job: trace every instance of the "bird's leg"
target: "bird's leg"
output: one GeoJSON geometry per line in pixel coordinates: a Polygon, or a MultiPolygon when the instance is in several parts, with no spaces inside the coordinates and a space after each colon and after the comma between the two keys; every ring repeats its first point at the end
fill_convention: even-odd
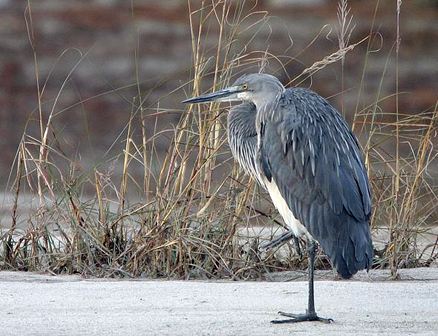
{"type": "Polygon", "coordinates": [[[301,260],[302,256],[303,258],[300,246],[300,242],[298,237],[294,235],[292,231],[287,231],[277,238],[271,241],[260,246],[262,249],[267,250],[280,246],[293,238],[294,242],[295,248],[301,260]]]}
{"type": "Polygon", "coordinates": [[[304,257],[303,256],[300,245],[300,241],[298,237],[294,235],[293,239],[294,241],[296,251],[299,256],[300,260],[304,257]]]}
{"type": "Polygon", "coordinates": [[[317,321],[326,323],[330,323],[335,322],[329,318],[322,318],[317,315],[315,310],[314,299],[314,264],[316,252],[316,242],[312,240],[308,241],[308,253],[309,257],[308,270],[308,281],[309,285],[308,296],[308,308],[305,314],[294,314],[282,312],[280,310],[279,314],[282,316],[288,317],[291,319],[279,320],[274,320],[270,322],[276,324],[287,323],[294,323],[306,321],[317,321]]]}

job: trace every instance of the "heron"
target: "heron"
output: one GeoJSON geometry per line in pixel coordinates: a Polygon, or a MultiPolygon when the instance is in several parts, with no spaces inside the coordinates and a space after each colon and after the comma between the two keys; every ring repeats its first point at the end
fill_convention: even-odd
{"type": "Polygon", "coordinates": [[[341,278],[349,279],[360,270],[369,270],[373,256],[373,248],[369,224],[372,206],[369,182],[358,141],[343,117],[325,98],[306,88],[286,88],[276,76],[263,73],[241,75],[231,86],[215,92],[188,99],[182,103],[227,102],[242,102],[229,110],[227,121],[228,140],[232,154],[242,168],[267,190],[274,205],[290,230],[289,236],[306,237],[308,256],[308,307],[304,314],[278,312],[285,318],[270,321],[274,323],[291,323],[309,321],[334,322],[331,318],[320,318],[315,311],[314,292],[314,267],[317,244],[321,246],[341,278]]]}

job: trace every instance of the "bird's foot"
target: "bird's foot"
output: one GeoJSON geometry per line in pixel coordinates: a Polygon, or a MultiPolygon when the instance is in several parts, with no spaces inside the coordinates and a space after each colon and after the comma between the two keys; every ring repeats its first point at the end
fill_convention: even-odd
{"type": "Polygon", "coordinates": [[[290,240],[296,238],[293,233],[292,231],[287,231],[282,234],[282,235],[271,241],[263,244],[259,247],[264,250],[269,250],[278,246],[280,246],[290,240]]]}
{"type": "Polygon", "coordinates": [[[321,322],[329,324],[334,322],[334,320],[330,318],[323,318],[319,317],[315,312],[311,313],[307,312],[304,314],[294,314],[282,312],[280,311],[281,312],[277,312],[282,316],[289,317],[289,319],[277,320],[273,320],[270,322],[274,324],[295,323],[309,321],[314,321],[321,322]]]}

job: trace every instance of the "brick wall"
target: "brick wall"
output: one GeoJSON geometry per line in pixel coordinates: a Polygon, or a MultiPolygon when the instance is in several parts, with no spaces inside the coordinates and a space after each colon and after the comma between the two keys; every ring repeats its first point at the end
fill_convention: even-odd
{"type": "MultiPolygon", "coordinates": [[[[31,1],[33,39],[37,58],[40,87],[44,85],[43,112],[46,117],[52,108],[60,113],[55,119],[55,127],[62,135],[63,149],[72,154],[81,152],[81,162],[93,163],[103,159],[103,154],[120,133],[128,120],[133,96],[137,95],[136,74],[140,81],[140,89],[145,98],[145,106],[155,110],[158,99],[160,107],[171,109],[181,109],[180,100],[186,96],[182,89],[169,96],[165,95],[190,79],[191,45],[187,4],[186,0],[135,1],[119,0],[89,0],[85,1],[49,0],[31,1]]],[[[25,20],[25,1],[11,0],[0,0],[0,151],[2,155],[0,162],[0,180],[5,180],[26,123],[30,119],[31,134],[38,134],[38,124],[34,122],[37,105],[35,66],[25,20]]],[[[255,50],[269,48],[273,54],[297,57],[285,67],[292,78],[315,61],[336,50],[337,46],[334,33],[326,39],[327,28],[310,48],[304,48],[325,24],[336,24],[335,1],[300,1],[260,0],[255,10],[269,10],[271,17],[247,48],[255,50]]],[[[406,99],[401,95],[401,110],[407,113],[417,113],[431,108],[436,103],[438,84],[438,44],[437,9],[433,2],[414,1],[402,3],[402,47],[400,57],[400,90],[412,93],[406,99]]],[[[377,52],[370,56],[362,104],[373,101],[383,72],[388,54],[395,38],[395,4],[388,1],[381,5],[376,24],[383,40],[383,46],[375,45],[377,52]]],[[[362,69],[366,47],[364,43],[347,57],[345,67],[345,88],[352,88],[344,96],[348,112],[356,105],[356,92],[362,69]]],[[[313,89],[328,97],[340,92],[339,64],[329,67],[301,85],[311,85],[313,89]]],[[[351,40],[357,40],[367,34],[373,14],[372,1],[351,1],[356,27],[351,40]]],[[[382,95],[392,93],[394,89],[395,62],[387,66],[382,95]]],[[[176,112],[160,118],[160,129],[177,122],[180,113],[176,112]]],[[[214,48],[219,32],[213,28],[209,33],[210,56],[215,56],[214,48]]],[[[241,40],[236,42],[236,48],[242,47],[245,41],[256,33],[254,28],[240,35],[241,40]]],[[[394,107],[393,99],[382,103],[382,108],[392,111],[394,107]]],[[[278,64],[271,62],[270,69],[279,69],[278,64]]],[[[332,100],[336,106],[340,99],[337,95],[332,100]]],[[[283,81],[288,77],[279,71],[283,81]]],[[[123,146],[117,140],[115,148],[123,146]]],[[[200,1],[192,1],[195,8],[200,1]]]]}

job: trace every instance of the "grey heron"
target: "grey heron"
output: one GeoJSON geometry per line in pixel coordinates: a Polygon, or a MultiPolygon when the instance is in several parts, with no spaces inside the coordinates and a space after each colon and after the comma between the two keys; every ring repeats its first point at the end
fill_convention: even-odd
{"type": "Polygon", "coordinates": [[[369,225],[371,210],[370,187],[359,144],[346,122],[335,108],[330,105],[328,101],[312,91],[302,88],[285,88],[276,77],[266,74],[248,74],[239,78],[232,86],[216,92],[185,100],[184,103],[221,102],[241,101],[242,103],[231,108],[228,115],[228,140],[233,155],[245,171],[255,178],[268,192],[275,206],[294,236],[307,238],[309,259],[308,268],[309,285],[308,308],[304,314],[278,313],[288,319],[274,320],[273,323],[312,321],[332,322],[332,319],[321,318],[316,314],[314,302],[314,265],[316,250],[316,241],[320,244],[341,277],[347,279],[360,270],[367,269],[372,265],[373,249],[369,225]]]}

